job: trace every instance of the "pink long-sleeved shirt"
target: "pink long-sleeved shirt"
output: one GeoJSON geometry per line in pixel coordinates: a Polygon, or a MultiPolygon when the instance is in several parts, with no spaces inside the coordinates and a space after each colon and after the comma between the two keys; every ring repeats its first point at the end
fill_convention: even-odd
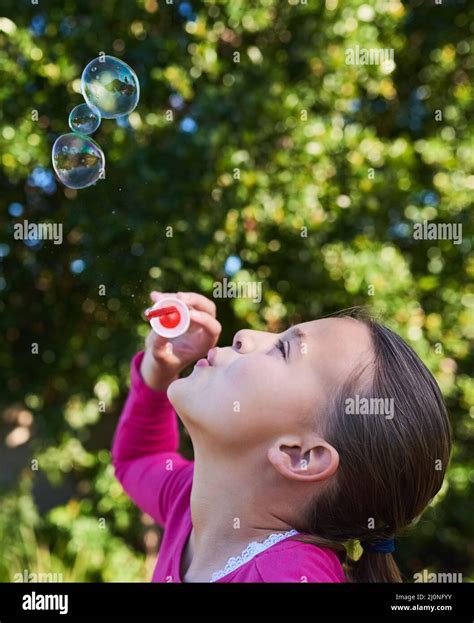
{"type": "MultiPolygon", "coordinates": [[[[165,530],[153,576],[155,582],[182,582],[180,571],[181,559],[192,528],[190,501],[194,463],[186,459],[177,452],[179,443],[177,416],[165,392],[158,392],[148,387],[143,380],[139,370],[144,353],[140,352],[133,358],[131,368],[131,388],[115,433],[112,450],[112,458],[116,476],[125,490],[141,510],[150,515],[165,530]]],[[[222,570],[213,581],[224,582],[345,582],[345,577],[341,564],[333,551],[285,538],[274,544],[267,544],[265,549],[255,543],[244,557],[222,570]]]]}

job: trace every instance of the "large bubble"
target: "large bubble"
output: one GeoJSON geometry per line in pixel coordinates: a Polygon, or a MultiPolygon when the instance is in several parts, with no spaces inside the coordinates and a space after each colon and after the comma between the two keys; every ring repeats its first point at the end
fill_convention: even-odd
{"type": "Polygon", "coordinates": [[[131,113],[138,104],[140,89],[138,79],[133,69],[121,60],[111,56],[103,55],[91,61],[84,69],[81,79],[81,89],[84,99],[91,108],[97,108],[103,117],[108,119],[115,118],[131,113]]]}
{"type": "Polygon", "coordinates": [[[53,145],[52,154],[53,167],[60,181],[66,186],[73,189],[79,189],[88,187],[96,183],[105,169],[105,157],[99,145],[92,139],[88,136],[76,133],[70,133],[59,136],[53,145]]]}
{"type": "Polygon", "coordinates": [[[69,127],[75,132],[83,134],[91,134],[96,131],[100,124],[101,120],[100,112],[96,109],[91,109],[88,105],[83,103],[73,108],[69,116],[69,127]]]}

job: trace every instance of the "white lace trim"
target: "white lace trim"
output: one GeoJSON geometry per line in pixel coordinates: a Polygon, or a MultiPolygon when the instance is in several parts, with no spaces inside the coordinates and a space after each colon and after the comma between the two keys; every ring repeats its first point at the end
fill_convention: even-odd
{"type": "Polygon", "coordinates": [[[258,554],[279,542],[298,533],[299,532],[293,529],[283,533],[274,533],[268,536],[264,541],[260,543],[256,541],[251,542],[238,556],[229,558],[224,568],[213,573],[210,582],[215,582],[245,564],[252,559],[258,554]]]}

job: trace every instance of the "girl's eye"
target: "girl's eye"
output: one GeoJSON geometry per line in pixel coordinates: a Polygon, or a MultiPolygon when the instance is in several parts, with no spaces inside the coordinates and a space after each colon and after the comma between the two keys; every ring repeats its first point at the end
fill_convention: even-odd
{"type": "Polygon", "coordinates": [[[284,359],[286,360],[286,356],[285,345],[283,341],[279,339],[276,345],[277,349],[281,352],[284,359]]]}

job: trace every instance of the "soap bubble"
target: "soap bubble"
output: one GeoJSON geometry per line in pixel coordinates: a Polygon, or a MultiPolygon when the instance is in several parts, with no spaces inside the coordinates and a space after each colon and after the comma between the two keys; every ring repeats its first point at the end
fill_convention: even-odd
{"type": "Polygon", "coordinates": [[[91,134],[96,131],[100,124],[101,118],[100,112],[96,109],[92,109],[88,105],[83,103],[76,106],[71,112],[69,116],[69,127],[75,132],[83,134],[91,134]]]}
{"type": "Polygon", "coordinates": [[[114,118],[131,113],[138,104],[140,89],[138,79],[133,69],[122,61],[112,56],[105,55],[96,58],[87,65],[82,74],[81,81],[81,89],[84,99],[90,107],[98,109],[104,119],[114,118]]]}
{"type": "Polygon", "coordinates": [[[70,133],[59,136],[53,145],[52,154],[53,167],[56,173],[61,182],[66,186],[73,189],[79,189],[88,187],[97,182],[105,168],[105,157],[99,145],[92,139],[88,136],[76,133],[70,133]]]}

